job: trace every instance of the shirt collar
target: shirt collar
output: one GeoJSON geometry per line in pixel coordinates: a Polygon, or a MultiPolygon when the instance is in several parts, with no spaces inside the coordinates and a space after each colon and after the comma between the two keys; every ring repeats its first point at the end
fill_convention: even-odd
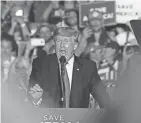
{"type": "Polygon", "coordinates": [[[74,54],[73,57],[68,61],[68,65],[73,65],[74,61],[74,54]]]}

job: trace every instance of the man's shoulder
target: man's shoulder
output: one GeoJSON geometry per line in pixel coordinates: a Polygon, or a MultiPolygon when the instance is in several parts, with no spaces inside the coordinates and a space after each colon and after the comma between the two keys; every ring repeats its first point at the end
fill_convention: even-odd
{"type": "Polygon", "coordinates": [[[45,53],[35,58],[34,61],[41,61],[53,59],[55,58],[55,54],[49,54],[49,55],[45,53]]]}
{"type": "Polygon", "coordinates": [[[91,67],[91,68],[96,66],[96,63],[93,61],[88,59],[77,57],[81,64],[83,64],[83,66],[90,67],[91,67]]]}
{"type": "Polygon", "coordinates": [[[40,56],[35,58],[32,63],[32,66],[34,66],[38,67],[36,66],[40,67],[45,65],[45,66],[49,63],[53,62],[57,59],[56,58],[55,54],[49,54],[51,55],[45,54],[44,54],[40,56]]]}

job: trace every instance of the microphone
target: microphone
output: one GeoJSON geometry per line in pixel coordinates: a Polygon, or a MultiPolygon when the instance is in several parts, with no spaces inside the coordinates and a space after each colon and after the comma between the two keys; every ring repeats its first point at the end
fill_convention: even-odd
{"type": "Polygon", "coordinates": [[[66,62],[66,57],[65,56],[61,56],[59,60],[61,64],[61,66],[65,64],[66,62]]]}
{"type": "Polygon", "coordinates": [[[64,72],[64,68],[66,61],[66,57],[65,56],[61,56],[59,60],[61,65],[61,73],[63,76],[64,72]]]}
{"type": "Polygon", "coordinates": [[[59,60],[61,65],[61,75],[64,75],[65,70],[64,72],[64,68],[66,61],[66,57],[65,56],[61,56],[59,60]]]}

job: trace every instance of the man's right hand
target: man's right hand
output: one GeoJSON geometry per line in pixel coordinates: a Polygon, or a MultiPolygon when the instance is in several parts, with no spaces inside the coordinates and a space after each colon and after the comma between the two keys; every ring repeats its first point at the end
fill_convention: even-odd
{"type": "Polygon", "coordinates": [[[91,36],[93,32],[92,29],[91,29],[88,27],[87,27],[83,30],[82,34],[85,39],[87,39],[91,36]]]}
{"type": "Polygon", "coordinates": [[[41,98],[43,93],[43,89],[37,84],[35,84],[35,86],[30,88],[29,93],[33,99],[37,100],[41,98]]]}

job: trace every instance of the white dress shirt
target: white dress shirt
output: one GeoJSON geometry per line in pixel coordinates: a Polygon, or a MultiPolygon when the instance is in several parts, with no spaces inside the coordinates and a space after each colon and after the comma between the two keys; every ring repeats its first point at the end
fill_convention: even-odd
{"type": "Polygon", "coordinates": [[[70,87],[71,90],[72,81],[73,69],[74,60],[74,56],[68,61],[68,65],[67,63],[66,67],[69,79],[70,87]]]}

